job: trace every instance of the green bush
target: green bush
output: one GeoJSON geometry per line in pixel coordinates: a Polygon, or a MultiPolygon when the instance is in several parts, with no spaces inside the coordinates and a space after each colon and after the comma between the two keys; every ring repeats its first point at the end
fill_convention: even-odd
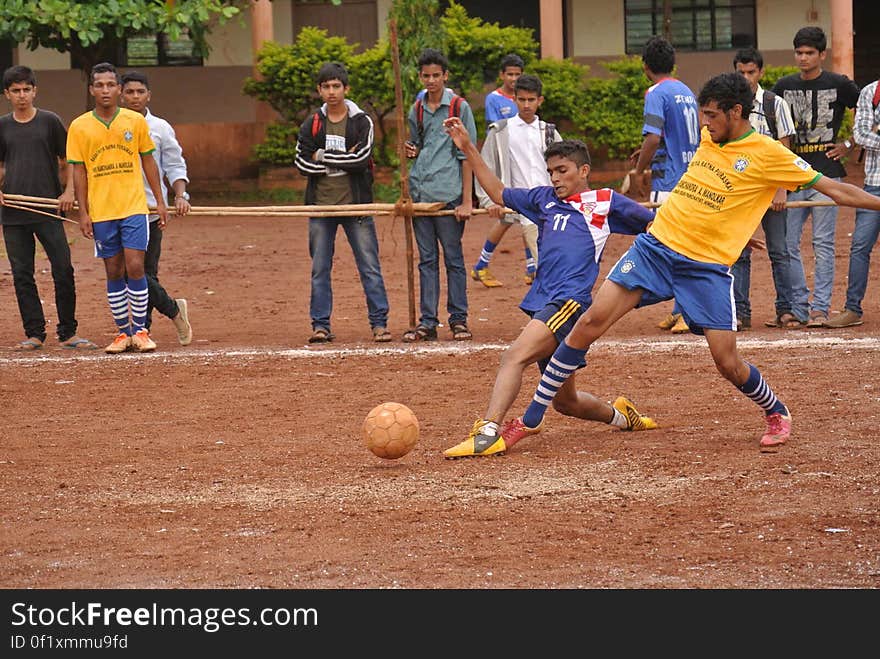
{"type": "Polygon", "coordinates": [[[257,69],[263,79],[247,78],[243,87],[244,93],[266,102],[279,112],[285,121],[299,124],[320,104],[315,77],[322,64],[336,60],[349,68],[354,55],[354,46],[350,45],[344,37],[330,37],[326,30],[305,26],[291,45],[280,45],[274,42],[267,42],[257,54],[257,69]]]}
{"type": "Polygon", "coordinates": [[[634,56],[602,63],[612,76],[606,79],[590,78],[583,103],[586,110],[585,125],[588,143],[598,156],[613,159],[626,158],[641,145],[644,107],[644,94],[649,82],[645,76],[640,56],[634,56]]]}
{"type": "Polygon", "coordinates": [[[266,136],[263,142],[253,147],[253,157],[260,162],[281,165],[293,165],[296,153],[296,148],[299,125],[287,122],[275,122],[266,127],[266,136]]]}
{"type": "Polygon", "coordinates": [[[544,101],[539,111],[540,118],[555,123],[563,137],[584,139],[584,130],[586,123],[586,109],[583,99],[586,89],[589,67],[570,60],[544,59],[532,63],[526,70],[542,80],[544,101]]]}

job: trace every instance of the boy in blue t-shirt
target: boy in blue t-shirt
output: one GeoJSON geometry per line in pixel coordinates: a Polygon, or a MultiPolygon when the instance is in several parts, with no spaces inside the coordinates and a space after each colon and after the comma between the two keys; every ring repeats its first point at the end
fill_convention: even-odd
{"type": "Polygon", "coordinates": [[[517,114],[518,110],[515,99],[515,84],[518,78],[524,73],[524,60],[516,54],[507,54],[501,61],[499,77],[502,81],[502,86],[488,94],[485,99],[485,119],[487,127],[493,122],[503,119],[508,119],[517,114]]]}
{"type": "MultiPolygon", "coordinates": [[[[589,186],[590,158],[586,144],[576,140],[565,140],[551,144],[544,153],[552,185],[529,189],[506,188],[485,163],[459,119],[452,116],[444,122],[447,132],[471,164],[478,181],[492,201],[526,216],[538,225],[541,257],[535,280],[519,307],[532,318],[503,356],[485,415],[476,421],[467,439],[443,452],[446,458],[483,456],[503,453],[513,445],[502,437],[535,434],[540,428],[509,431],[512,425],[522,425],[521,418],[500,424],[519,393],[525,367],[537,363],[542,374],[553,353],[592,302],[592,289],[599,274],[599,263],[609,235],[614,232],[631,235],[644,232],[653,218],[653,213],[632,200],[607,188],[591,190],[589,186]]],[[[577,389],[572,377],[557,394],[557,410],[569,416],[606,423],[627,430],[646,430],[658,427],[653,420],[640,414],[629,400],[621,395],[611,404],[577,389]]]]}

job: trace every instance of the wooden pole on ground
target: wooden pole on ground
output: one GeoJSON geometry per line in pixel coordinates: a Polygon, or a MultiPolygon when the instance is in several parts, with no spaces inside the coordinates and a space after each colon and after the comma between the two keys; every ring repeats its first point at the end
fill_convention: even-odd
{"type": "MultiPolygon", "coordinates": [[[[408,184],[407,159],[405,149],[405,108],[403,104],[402,84],[396,19],[391,19],[389,23],[389,31],[395,89],[395,99],[397,107],[397,150],[400,166],[400,186],[401,190],[400,205],[406,209],[413,207],[408,184]]],[[[416,327],[414,280],[413,261],[413,217],[410,211],[404,211],[403,219],[405,231],[407,266],[407,282],[409,309],[409,327],[416,327]]]]}

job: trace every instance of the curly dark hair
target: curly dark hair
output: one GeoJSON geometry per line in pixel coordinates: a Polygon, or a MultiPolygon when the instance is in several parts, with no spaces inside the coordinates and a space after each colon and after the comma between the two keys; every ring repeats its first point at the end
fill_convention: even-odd
{"type": "Polygon", "coordinates": [[[715,101],[719,109],[726,112],[738,104],[743,108],[743,117],[747,118],[754,102],[754,95],[746,78],[738,73],[731,72],[717,75],[705,83],[698,96],[698,104],[703,107],[711,101],[715,101]]]}

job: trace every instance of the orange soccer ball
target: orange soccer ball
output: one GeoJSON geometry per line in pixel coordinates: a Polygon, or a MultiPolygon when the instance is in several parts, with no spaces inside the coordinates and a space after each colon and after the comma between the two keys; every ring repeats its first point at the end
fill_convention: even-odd
{"type": "Polygon", "coordinates": [[[372,453],[381,458],[388,459],[397,459],[409,453],[418,440],[419,434],[419,422],[413,412],[405,405],[394,402],[385,402],[374,407],[368,414],[364,420],[362,430],[364,442],[372,453]]]}

